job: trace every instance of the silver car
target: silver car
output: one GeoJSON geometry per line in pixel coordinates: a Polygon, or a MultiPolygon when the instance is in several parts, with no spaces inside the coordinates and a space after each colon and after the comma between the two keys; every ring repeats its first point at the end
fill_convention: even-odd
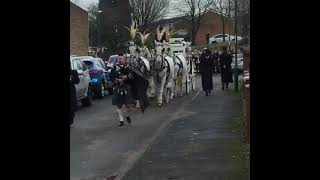
{"type": "MultiPolygon", "coordinates": [[[[243,70],[243,54],[241,53],[237,53],[237,67],[239,71],[238,72],[240,71],[241,73],[243,70]]],[[[231,66],[232,70],[236,69],[235,68],[235,54],[233,54],[233,56],[231,66]]]]}
{"type": "Polygon", "coordinates": [[[78,101],[81,101],[82,105],[85,106],[90,106],[92,103],[92,92],[90,84],[90,78],[89,71],[87,67],[82,61],[83,58],[87,58],[83,56],[70,56],[71,69],[73,70],[77,70],[79,77],[80,81],[79,84],[77,84],[75,85],[76,89],[76,96],[78,101]]]}

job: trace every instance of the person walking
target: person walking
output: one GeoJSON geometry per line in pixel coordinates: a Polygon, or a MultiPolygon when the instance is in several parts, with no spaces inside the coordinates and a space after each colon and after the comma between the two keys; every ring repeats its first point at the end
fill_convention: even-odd
{"type": "Polygon", "coordinates": [[[220,73],[219,60],[219,54],[217,49],[215,48],[213,53],[212,54],[213,66],[214,70],[213,68],[213,73],[220,73]]]}
{"type": "Polygon", "coordinates": [[[198,51],[194,58],[196,69],[196,73],[199,73],[200,57],[200,52],[198,51]]]}
{"type": "Polygon", "coordinates": [[[208,94],[211,94],[211,90],[213,90],[213,81],[212,77],[213,73],[213,60],[212,60],[210,51],[208,49],[204,49],[203,53],[201,54],[200,61],[200,73],[202,77],[202,85],[203,89],[206,93],[206,96],[208,96],[208,94]]]}
{"type": "Polygon", "coordinates": [[[131,81],[134,79],[133,74],[131,74],[126,66],[127,66],[125,59],[126,58],[122,55],[124,54],[119,53],[116,64],[111,71],[110,76],[113,83],[113,90],[112,105],[116,106],[116,109],[119,119],[120,122],[118,126],[124,126],[124,118],[125,116],[127,122],[131,125],[131,119],[129,115],[129,112],[128,105],[134,103],[134,100],[131,87],[131,81]]]}
{"type": "Polygon", "coordinates": [[[70,114],[69,125],[72,125],[74,122],[75,112],[77,107],[76,90],[75,84],[79,84],[80,81],[77,70],[72,70],[71,67],[71,62],[70,65],[70,114]]]}
{"type": "Polygon", "coordinates": [[[227,47],[224,46],[222,49],[222,52],[220,56],[219,57],[219,61],[221,72],[222,90],[228,90],[228,83],[232,83],[233,81],[232,74],[231,70],[232,56],[231,54],[227,53],[227,47]]]}
{"type": "Polygon", "coordinates": [[[129,104],[136,104],[136,101],[139,101],[140,107],[143,113],[150,103],[146,93],[149,85],[149,82],[144,75],[141,75],[133,64],[127,63],[123,54],[119,53],[116,64],[111,71],[110,76],[113,83],[113,90],[112,105],[116,106],[116,108],[120,123],[118,126],[124,126],[124,117],[130,125],[132,121],[129,115],[129,104]]]}

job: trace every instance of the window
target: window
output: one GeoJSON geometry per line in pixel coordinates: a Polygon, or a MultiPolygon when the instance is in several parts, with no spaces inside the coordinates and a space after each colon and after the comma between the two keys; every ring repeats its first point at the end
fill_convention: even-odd
{"type": "Polygon", "coordinates": [[[220,35],[216,35],[218,36],[215,36],[215,38],[222,38],[224,36],[220,35]]]}
{"type": "Polygon", "coordinates": [[[73,60],[75,61],[72,61],[73,65],[73,70],[78,70],[77,60],[73,60]]]}
{"type": "Polygon", "coordinates": [[[115,55],[114,57],[110,57],[110,59],[108,63],[110,64],[114,64],[116,61],[117,57],[115,55]]]}
{"type": "Polygon", "coordinates": [[[77,69],[79,70],[83,70],[83,66],[80,60],[77,60],[77,69]]]}
{"type": "Polygon", "coordinates": [[[85,71],[87,70],[87,66],[82,62],[80,62],[82,67],[82,70],[85,71]]]}
{"type": "Polygon", "coordinates": [[[100,59],[98,59],[98,63],[103,70],[105,67],[103,61],[100,59]]]}

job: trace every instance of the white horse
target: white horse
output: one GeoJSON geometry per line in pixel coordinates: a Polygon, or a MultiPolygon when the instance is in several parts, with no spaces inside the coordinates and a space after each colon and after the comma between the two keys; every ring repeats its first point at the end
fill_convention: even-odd
{"type": "Polygon", "coordinates": [[[163,54],[163,43],[161,42],[157,42],[156,40],[155,45],[155,56],[151,65],[151,70],[153,78],[155,83],[157,99],[158,106],[161,106],[163,102],[162,98],[164,94],[166,97],[166,101],[168,104],[169,100],[169,92],[173,85],[174,84],[168,80],[173,77],[173,63],[168,62],[164,57],[163,54]]]}
{"type": "MultiPolygon", "coordinates": [[[[146,65],[147,63],[150,68],[150,63],[152,59],[152,56],[148,48],[144,45],[140,48],[140,52],[139,57],[146,62],[145,63],[146,65]]],[[[154,80],[151,76],[149,79],[149,87],[147,91],[147,96],[150,98],[154,98],[155,96],[155,85],[154,80]]]]}
{"type": "Polygon", "coordinates": [[[186,93],[189,93],[188,76],[189,76],[190,66],[189,60],[186,59],[185,52],[185,46],[188,44],[179,44],[172,46],[168,45],[166,49],[165,48],[165,53],[170,57],[173,59],[174,65],[174,72],[173,79],[174,77],[173,92],[170,98],[176,97],[176,93],[181,97],[183,94],[183,85],[185,85],[186,91],[186,93]],[[179,91],[178,93],[177,91],[177,86],[179,91]],[[179,51],[183,51],[184,52],[179,52],[179,51]]]}

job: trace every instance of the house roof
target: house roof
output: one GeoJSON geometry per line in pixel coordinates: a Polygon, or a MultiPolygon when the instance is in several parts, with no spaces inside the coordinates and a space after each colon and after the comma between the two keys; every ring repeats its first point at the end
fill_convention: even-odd
{"type": "Polygon", "coordinates": [[[87,14],[88,12],[89,11],[85,9],[74,3],[70,1],[70,4],[77,7],[78,8],[86,12],[87,14]]]}

